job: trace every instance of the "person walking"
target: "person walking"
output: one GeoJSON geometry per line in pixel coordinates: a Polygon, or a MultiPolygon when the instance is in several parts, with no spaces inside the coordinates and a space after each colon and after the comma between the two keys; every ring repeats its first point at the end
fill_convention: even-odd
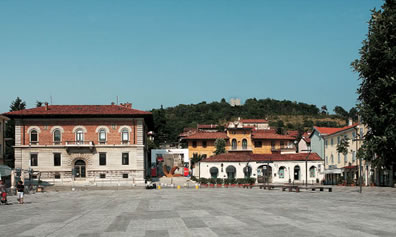
{"type": "Polygon", "coordinates": [[[0,203],[3,204],[7,205],[7,194],[4,183],[3,184],[3,180],[0,180],[0,191],[1,201],[0,203]]]}
{"type": "Polygon", "coordinates": [[[23,204],[24,202],[24,186],[22,181],[18,181],[17,187],[15,188],[17,188],[17,192],[18,200],[19,204],[23,204]]]}

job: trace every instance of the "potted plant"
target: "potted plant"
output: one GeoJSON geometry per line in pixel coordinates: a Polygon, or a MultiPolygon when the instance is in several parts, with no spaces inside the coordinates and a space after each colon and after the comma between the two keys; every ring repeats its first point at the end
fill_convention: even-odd
{"type": "Polygon", "coordinates": [[[202,187],[208,187],[208,180],[205,178],[200,178],[199,180],[201,188],[202,187]]]}
{"type": "Polygon", "coordinates": [[[230,179],[224,179],[224,187],[227,188],[228,188],[230,183],[230,179]]]}
{"type": "Polygon", "coordinates": [[[208,185],[213,188],[214,187],[216,183],[216,179],[214,178],[210,178],[209,181],[210,184],[208,185]]]}
{"type": "Polygon", "coordinates": [[[241,178],[238,178],[237,181],[239,187],[242,187],[245,183],[245,179],[241,178]]]}
{"type": "Polygon", "coordinates": [[[217,187],[222,187],[223,183],[223,179],[219,178],[217,178],[216,181],[217,187]]]}
{"type": "Polygon", "coordinates": [[[234,178],[230,179],[229,181],[231,185],[231,187],[236,187],[237,180],[234,178]]]}

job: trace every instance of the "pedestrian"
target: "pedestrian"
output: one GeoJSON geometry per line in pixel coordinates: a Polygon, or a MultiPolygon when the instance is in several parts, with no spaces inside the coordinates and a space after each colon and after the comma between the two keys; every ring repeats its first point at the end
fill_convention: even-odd
{"type": "Polygon", "coordinates": [[[5,187],[4,183],[3,185],[3,180],[0,180],[0,191],[1,201],[0,203],[3,204],[7,205],[7,193],[5,187]]]}
{"type": "Polygon", "coordinates": [[[23,197],[24,199],[24,186],[22,181],[18,181],[17,187],[15,188],[17,188],[17,192],[18,200],[19,204],[23,204],[24,202],[23,197]]]}

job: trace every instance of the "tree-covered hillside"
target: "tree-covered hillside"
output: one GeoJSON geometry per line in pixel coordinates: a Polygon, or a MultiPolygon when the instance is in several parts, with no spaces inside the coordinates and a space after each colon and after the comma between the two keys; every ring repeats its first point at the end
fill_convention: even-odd
{"type": "Polygon", "coordinates": [[[156,138],[156,144],[172,143],[177,142],[178,135],[187,127],[195,127],[199,124],[214,124],[225,125],[226,122],[234,120],[239,117],[244,118],[266,118],[270,120],[270,125],[275,127],[284,126],[284,129],[302,129],[312,127],[313,125],[324,126],[343,126],[345,120],[348,115],[328,115],[327,111],[319,110],[316,105],[313,105],[285,100],[281,101],[272,99],[258,99],[254,98],[246,100],[244,105],[234,107],[228,104],[224,98],[219,102],[192,104],[188,105],[181,104],[174,107],[155,109],[152,110],[154,119],[156,138]]]}

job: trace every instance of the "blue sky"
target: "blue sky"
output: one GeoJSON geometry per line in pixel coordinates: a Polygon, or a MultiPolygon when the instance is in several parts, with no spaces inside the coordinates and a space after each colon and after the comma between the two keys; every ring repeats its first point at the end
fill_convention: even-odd
{"type": "Polygon", "coordinates": [[[174,105],[216,101],[238,97],[244,100],[248,98],[266,98],[282,99],[328,106],[331,111],[336,104],[348,109],[356,104],[356,90],[359,84],[358,75],[351,70],[350,63],[359,56],[358,52],[365,37],[371,8],[382,6],[381,0],[291,1],[240,0],[158,1],[135,1],[131,0],[105,1],[96,0],[92,1],[22,1],[0,0],[0,112],[8,111],[10,103],[18,96],[27,102],[28,107],[33,107],[36,100],[47,101],[52,97],[53,104],[110,104],[118,96],[120,102],[132,102],[135,108],[146,110],[174,105]]]}

